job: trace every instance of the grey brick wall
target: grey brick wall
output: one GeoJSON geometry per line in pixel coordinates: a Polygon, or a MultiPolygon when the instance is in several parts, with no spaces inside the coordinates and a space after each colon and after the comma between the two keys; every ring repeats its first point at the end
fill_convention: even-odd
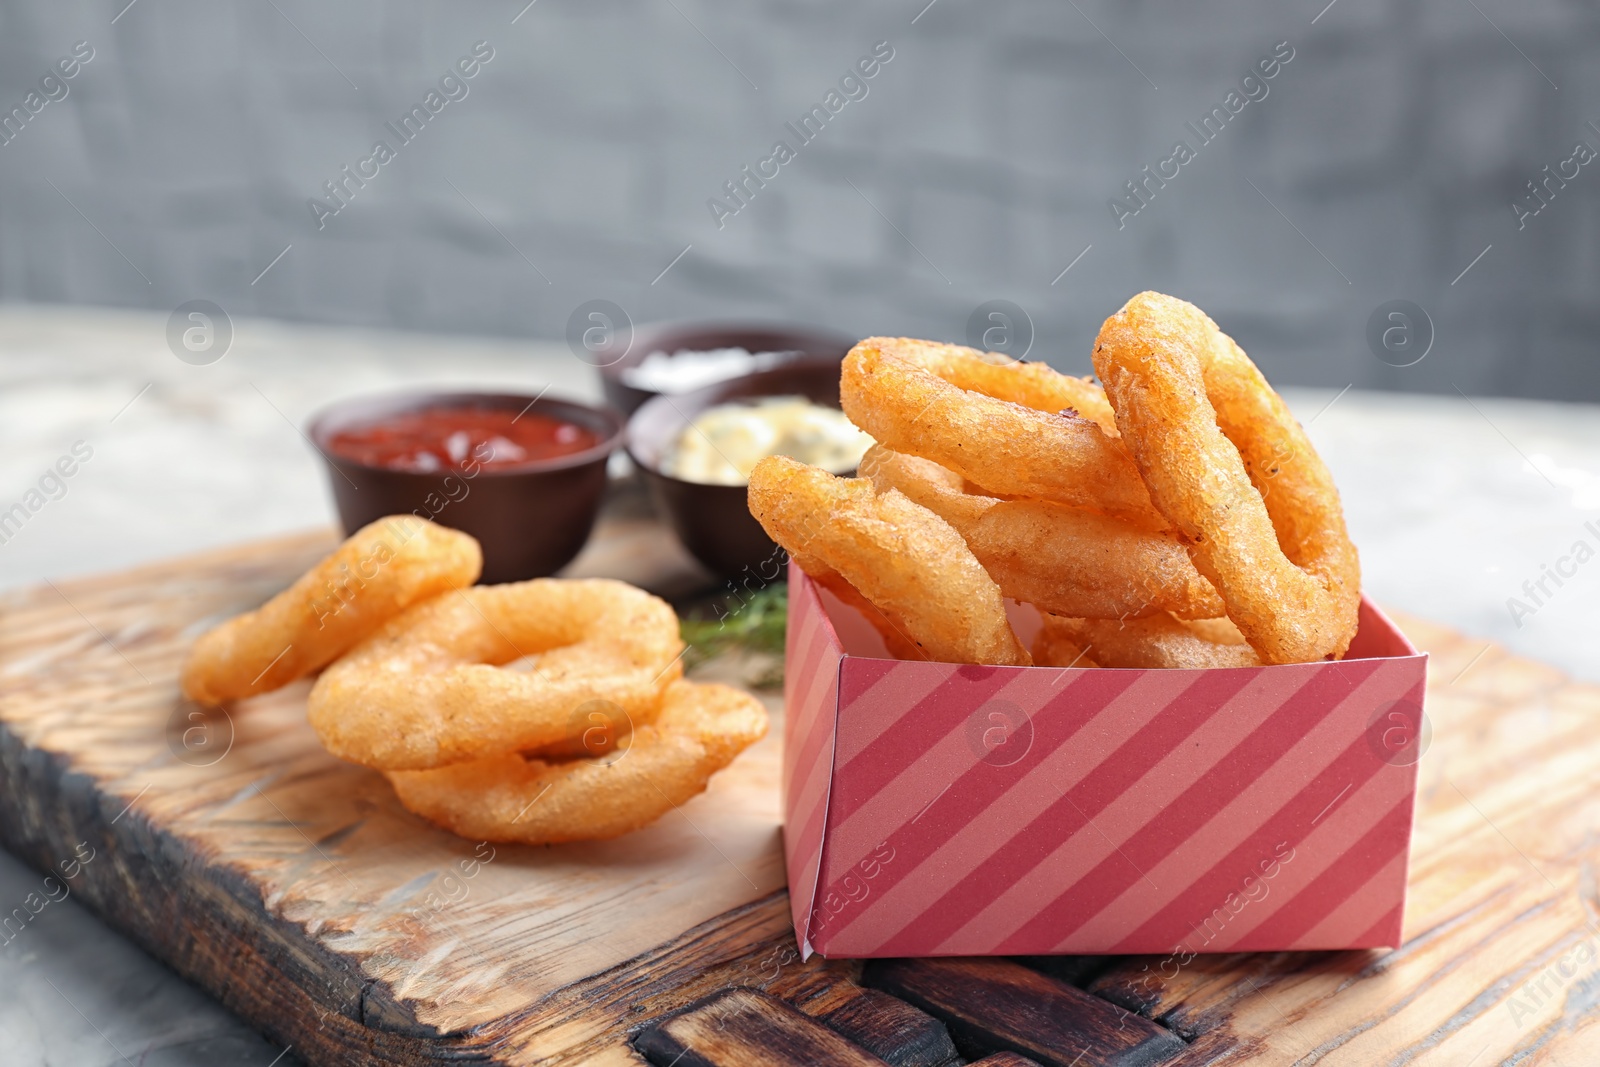
{"type": "Polygon", "coordinates": [[[17,107],[78,40],[95,55],[0,146],[0,299],[170,308],[190,298],[212,298],[234,314],[544,337],[559,336],[572,309],[595,296],[618,301],[635,318],[742,316],[828,321],[851,333],[898,332],[959,339],[976,304],[1000,297],[1026,308],[1037,330],[1033,354],[1081,371],[1097,323],[1135,290],[1155,287],[1195,299],[1243,342],[1276,382],[1600,400],[1596,288],[1600,278],[1600,166],[1587,165],[1519,228],[1510,204],[1580,139],[1600,149],[1600,15],[1589,5],[1540,0],[1372,0],[1198,3],[1189,0],[846,3],[839,0],[551,0],[472,3],[152,0],[36,3],[0,2],[0,117],[17,107]],[[387,132],[480,39],[494,58],[320,230],[307,202],[387,132]],[[1367,317],[1393,298],[1413,299],[1431,315],[1437,337],[1421,364],[1391,368],[1368,351],[1367,317]],[[808,145],[784,130],[885,39],[895,55],[808,145]],[[1283,40],[1295,55],[1208,145],[1187,131],[1283,40]],[[706,202],[782,137],[798,154],[719,229],[706,202]],[[1107,202],[1182,137],[1197,154],[1119,229],[1107,202]]]}

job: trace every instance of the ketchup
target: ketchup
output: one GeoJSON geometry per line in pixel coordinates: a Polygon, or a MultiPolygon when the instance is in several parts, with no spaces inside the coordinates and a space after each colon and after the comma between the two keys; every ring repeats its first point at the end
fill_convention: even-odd
{"type": "Polygon", "coordinates": [[[400,413],[369,424],[344,429],[329,436],[328,448],[340,457],[371,466],[422,473],[453,470],[505,469],[585,451],[599,443],[599,435],[580,425],[544,415],[491,407],[456,406],[431,408],[400,413]]]}

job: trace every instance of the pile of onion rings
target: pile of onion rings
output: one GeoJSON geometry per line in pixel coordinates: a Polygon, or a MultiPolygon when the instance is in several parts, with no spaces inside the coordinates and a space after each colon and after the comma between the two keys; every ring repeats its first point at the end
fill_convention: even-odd
{"type": "Polygon", "coordinates": [[[612,837],[640,828],[706,788],[710,778],[767,731],[767,711],[756,698],[735,688],[682,681],[680,622],[669,604],[621,581],[540,579],[496,586],[472,586],[482,562],[473,538],[408,515],[383,519],[359,531],[293,585],[260,609],[229,621],[195,642],[182,678],[186,695],[210,703],[256,695],[324,667],[307,700],[311,725],[332,755],[385,772],[404,806],[434,823],[477,840],[549,843],[612,837]]]}
{"type": "Polygon", "coordinates": [[[861,468],[880,489],[895,489],[942,517],[959,532],[1006,597],[1033,604],[1042,611],[1059,615],[1099,618],[1139,617],[1167,610],[1183,618],[1211,618],[1225,610],[1214,588],[1197,572],[1181,546],[1159,531],[1147,529],[1092,511],[1046,501],[1023,499],[1004,500],[964,491],[961,477],[931,461],[874,446],[862,460],[861,468]]]}
{"type": "Polygon", "coordinates": [[[1092,354],[1102,386],[1035,364],[1005,361],[975,350],[904,338],[867,338],[850,351],[841,370],[841,402],[848,416],[879,443],[864,456],[857,480],[836,479],[788,460],[768,460],[751,476],[751,511],[805,571],[875,622],[894,656],[994,664],[1026,663],[1004,612],[1004,598],[1033,605],[1045,619],[1030,658],[1040,665],[1121,668],[1243,667],[1340,658],[1356,632],[1361,572],[1331,476],[1297,422],[1248,357],[1198,307],[1149,291],[1136,296],[1102,326],[1092,354]]]}

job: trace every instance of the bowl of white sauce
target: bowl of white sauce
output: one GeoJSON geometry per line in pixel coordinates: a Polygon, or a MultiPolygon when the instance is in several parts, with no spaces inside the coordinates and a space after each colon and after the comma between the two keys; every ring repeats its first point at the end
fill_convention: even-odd
{"type": "Polygon", "coordinates": [[[655,504],[686,548],[713,574],[758,586],[783,575],[784,556],[747,509],[747,488],[750,469],[766,455],[785,455],[843,475],[852,474],[873,440],[853,425],[839,408],[840,357],[802,358],[683,394],[663,394],[645,402],[629,420],[625,447],[648,484],[655,504]]]}
{"type": "Polygon", "coordinates": [[[649,324],[634,330],[621,347],[621,353],[609,355],[598,366],[606,400],[627,415],[658,394],[680,396],[719,383],[768,370],[797,359],[822,358],[842,359],[854,342],[849,337],[819,328],[776,324],[689,322],[649,324]]]}

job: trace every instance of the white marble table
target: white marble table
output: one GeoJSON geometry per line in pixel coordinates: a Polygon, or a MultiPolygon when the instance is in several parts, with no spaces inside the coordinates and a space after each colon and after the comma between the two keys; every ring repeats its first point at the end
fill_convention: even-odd
{"type": "MultiPolygon", "coordinates": [[[[507,386],[583,398],[599,396],[594,371],[559,345],[240,322],[226,358],[206,367],[181,363],[167,348],[165,315],[58,307],[0,307],[0,513],[19,500],[79,440],[93,453],[0,549],[0,588],[114,569],[157,558],[331,522],[333,510],[320,465],[298,429],[316,407],[341,396],[416,383],[507,386]]],[[[1600,679],[1600,559],[1562,562],[1579,539],[1600,551],[1600,408],[1552,403],[1285,390],[1340,483],[1353,533],[1362,550],[1366,589],[1379,601],[1483,636],[1590,680],[1600,679]],[[1541,578],[1545,564],[1574,572],[1535,603],[1522,587],[1541,578]],[[1513,596],[1536,610],[1515,620],[1506,602],[1513,596]]],[[[268,1067],[281,1052],[69,900],[50,907],[0,954],[0,1060],[9,1065],[248,1064],[268,1067]]],[[[7,912],[39,885],[34,872],[0,852],[0,912],[7,912]]]]}

